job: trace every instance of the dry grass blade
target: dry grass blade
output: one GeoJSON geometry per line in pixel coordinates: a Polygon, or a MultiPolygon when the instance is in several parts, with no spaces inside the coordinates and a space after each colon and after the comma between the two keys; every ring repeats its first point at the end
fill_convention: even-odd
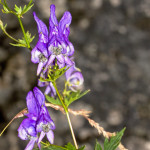
{"type": "Polygon", "coordinates": [[[5,127],[0,134],[0,137],[3,133],[13,121],[17,118],[23,117],[25,113],[26,114],[28,112],[26,108],[21,111],[16,115],[15,114],[15,118],[14,116],[13,118],[5,127]]]}
{"type": "MultiPolygon", "coordinates": [[[[88,117],[91,112],[92,111],[81,110],[75,111],[71,109],[68,109],[68,111],[72,114],[76,116],[79,115],[88,117]]],[[[61,106],[56,105],[48,103],[46,103],[46,106],[54,108],[54,109],[59,110],[63,113],[65,113],[63,107],[61,106]]]]}

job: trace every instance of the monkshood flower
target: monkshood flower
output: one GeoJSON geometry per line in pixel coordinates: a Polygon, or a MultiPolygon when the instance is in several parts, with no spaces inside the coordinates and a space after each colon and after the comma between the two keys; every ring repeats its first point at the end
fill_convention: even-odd
{"type": "Polygon", "coordinates": [[[54,138],[54,134],[52,130],[56,129],[53,121],[50,116],[48,111],[45,105],[45,97],[41,91],[36,87],[33,89],[33,93],[32,91],[28,92],[28,94],[26,98],[27,107],[28,109],[28,113],[25,115],[29,118],[24,119],[18,129],[18,136],[23,140],[30,140],[25,150],[32,150],[32,149],[34,146],[35,142],[37,142],[40,149],[40,143],[44,136],[46,135],[50,143],[53,144],[54,138]],[[40,137],[38,137],[38,133],[41,132],[40,137]]]}
{"type": "Polygon", "coordinates": [[[82,90],[83,86],[84,79],[82,73],[81,74],[80,69],[76,68],[74,64],[73,66],[68,69],[65,74],[66,78],[66,79],[68,83],[69,88],[73,91],[76,92],[79,90],[82,90]]]}
{"type": "MultiPolygon", "coordinates": [[[[23,120],[18,129],[18,136],[23,140],[30,140],[25,149],[26,150],[32,150],[36,141],[38,143],[38,138],[36,130],[36,121],[35,121],[31,119],[27,118],[23,120]]],[[[39,148],[40,148],[40,144],[38,144],[39,148]]]]}
{"type": "Polygon", "coordinates": [[[47,69],[57,61],[57,65],[61,68],[67,65],[67,66],[71,66],[73,63],[70,59],[74,52],[74,48],[72,44],[68,39],[70,31],[69,26],[71,23],[72,17],[70,13],[71,12],[66,11],[60,21],[58,23],[55,13],[55,5],[51,5],[50,8],[49,28],[49,33],[45,24],[37,17],[35,13],[33,13],[35,21],[36,21],[38,29],[39,38],[38,42],[34,48],[31,52],[31,61],[34,63],[38,63],[37,74],[38,76],[44,67],[46,73],[47,69]]]}
{"type": "Polygon", "coordinates": [[[46,135],[48,140],[52,145],[54,141],[54,134],[52,130],[56,129],[55,128],[54,122],[52,120],[50,116],[46,107],[44,106],[43,106],[40,113],[40,116],[37,122],[37,129],[36,127],[37,132],[41,132],[38,142],[39,144],[44,137],[46,135]]]}

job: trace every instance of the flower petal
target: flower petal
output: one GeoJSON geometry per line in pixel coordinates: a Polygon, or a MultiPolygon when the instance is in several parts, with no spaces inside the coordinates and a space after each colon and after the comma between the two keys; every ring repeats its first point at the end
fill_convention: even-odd
{"type": "Polygon", "coordinates": [[[18,137],[23,140],[28,140],[28,136],[26,130],[24,128],[22,123],[21,123],[18,129],[18,137]]]}
{"type": "Polygon", "coordinates": [[[56,95],[56,91],[54,87],[52,82],[50,82],[51,92],[52,97],[55,97],[56,95]]]}
{"type": "Polygon", "coordinates": [[[51,89],[49,85],[48,85],[45,90],[44,94],[47,95],[50,93],[51,89]]]}
{"type": "Polygon", "coordinates": [[[42,21],[37,17],[35,11],[33,14],[35,20],[37,24],[38,29],[39,37],[40,42],[47,43],[48,41],[48,30],[46,26],[43,22],[44,21],[42,21]]]}
{"type": "Polygon", "coordinates": [[[36,46],[31,52],[31,61],[34,63],[39,63],[40,61],[39,57],[41,53],[37,48],[36,46]]]}
{"type": "Polygon", "coordinates": [[[47,57],[48,59],[48,53],[47,49],[46,44],[39,42],[38,42],[31,52],[31,61],[34,63],[38,63],[43,60],[40,59],[45,58],[44,60],[46,60],[47,57]]]}
{"type": "Polygon", "coordinates": [[[67,52],[68,56],[72,56],[74,53],[74,47],[72,43],[68,41],[67,44],[68,44],[67,48],[67,52]]]}
{"type": "Polygon", "coordinates": [[[61,34],[65,34],[66,36],[67,38],[69,34],[68,35],[69,27],[70,23],[71,24],[72,17],[70,13],[71,12],[66,11],[61,19],[59,23],[59,33],[61,34]]]}
{"type": "Polygon", "coordinates": [[[50,7],[50,12],[49,25],[49,33],[50,31],[49,36],[49,41],[53,35],[57,35],[58,33],[58,23],[55,12],[55,5],[52,4],[50,7]]]}
{"type": "Polygon", "coordinates": [[[50,13],[49,24],[50,28],[55,26],[59,24],[58,23],[55,12],[55,5],[53,3],[50,7],[50,13]]]}
{"type": "Polygon", "coordinates": [[[37,72],[37,76],[40,74],[45,64],[44,62],[40,62],[38,65],[37,72]]]}
{"type": "Polygon", "coordinates": [[[38,85],[39,87],[43,87],[46,86],[46,82],[41,82],[39,79],[38,81],[38,85]]]}
{"type": "Polygon", "coordinates": [[[30,140],[25,149],[26,150],[32,150],[36,141],[36,138],[34,138],[30,140]]]}
{"type": "Polygon", "coordinates": [[[75,66],[71,66],[65,73],[66,79],[68,80],[72,73],[76,71],[75,66]]]}
{"type": "Polygon", "coordinates": [[[73,65],[74,63],[75,62],[71,61],[69,57],[65,56],[65,63],[66,63],[68,67],[73,65]]]}
{"type": "Polygon", "coordinates": [[[42,131],[39,137],[38,142],[39,144],[41,142],[44,137],[46,133],[42,131]]]}
{"type": "Polygon", "coordinates": [[[24,119],[20,125],[18,129],[18,136],[23,140],[28,140],[29,139],[28,136],[36,137],[37,135],[37,133],[35,129],[35,121],[31,119],[27,118],[28,119],[24,119]]]}
{"type": "Polygon", "coordinates": [[[70,77],[69,80],[72,80],[73,85],[74,83],[74,86],[77,86],[83,84],[84,80],[83,76],[81,72],[77,72],[73,73],[70,77]],[[80,83],[76,85],[76,83],[75,85],[73,79],[74,80],[76,80],[76,78],[79,82],[80,83]]]}
{"type": "Polygon", "coordinates": [[[57,55],[56,57],[59,62],[59,63],[64,64],[65,62],[64,56],[61,54],[57,55]]]}
{"type": "Polygon", "coordinates": [[[53,144],[54,142],[54,134],[52,130],[51,130],[47,133],[46,134],[47,138],[50,143],[53,144]]]}
{"type": "Polygon", "coordinates": [[[28,92],[26,99],[27,106],[29,114],[27,116],[32,118],[33,116],[33,119],[36,119],[38,116],[39,109],[37,103],[37,102],[34,96],[32,91],[28,92]]]}
{"type": "Polygon", "coordinates": [[[34,94],[34,95],[36,99],[40,106],[41,108],[43,104],[44,106],[45,104],[45,97],[43,93],[36,87],[35,86],[33,90],[34,94]]]}
{"type": "Polygon", "coordinates": [[[49,66],[50,65],[52,64],[56,56],[55,55],[51,55],[49,58],[49,59],[45,68],[47,69],[49,66]]]}

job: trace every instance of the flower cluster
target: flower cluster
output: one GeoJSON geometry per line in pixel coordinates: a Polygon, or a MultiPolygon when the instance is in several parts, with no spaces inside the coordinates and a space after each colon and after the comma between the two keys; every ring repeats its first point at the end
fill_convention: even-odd
{"type": "MultiPolygon", "coordinates": [[[[59,68],[68,67],[66,68],[73,66],[74,69],[75,64],[73,60],[72,61],[72,56],[74,53],[74,48],[72,44],[69,40],[70,29],[69,26],[71,23],[72,17],[70,13],[71,12],[66,11],[60,21],[58,23],[55,13],[55,5],[51,5],[50,8],[49,28],[49,33],[47,27],[47,26],[37,17],[35,13],[33,13],[35,21],[36,21],[38,29],[39,39],[36,45],[32,51],[31,52],[31,61],[34,63],[38,63],[37,74],[45,78],[47,77],[48,72],[49,68],[53,68],[53,66],[57,64],[59,68]]],[[[41,83],[39,80],[38,85],[42,87],[47,86],[46,91],[45,89],[45,94],[47,94],[51,92],[51,96],[53,96],[54,97],[56,92],[55,91],[53,85],[50,83],[41,83]]],[[[73,86],[77,86],[83,83],[83,78],[81,73],[76,73],[75,76],[81,81],[80,84],[76,84],[75,82],[78,80],[74,81],[73,86]]],[[[67,81],[69,75],[67,75],[67,81]]],[[[66,73],[70,75],[72,74],[68,73],[66,73]]],[[[68,80],[72,82],[70,79],[68,80]]]]}
{"type": "Polygon", "coordinates": [[[56,129],[53,121],[50,116],[48,111],[45,105],[45,98],[42,92],[36,87],[33,89],[33,93],[31,90],[28,94],[26,98],[26,101],[28,110],[28,114],[25,115],[29,118],[27,118],[23,120],[18,129],[18,136],[23,140],[30,140],[28,144],[25,149],[26,150],[32,150],[34,146],[34,145],[36,141],[40,149],[40,143],[41,141],[44,137],[46,134],[48,141],[52,144],[53,144],[54,138],[54,134],[52,130],[56,129]],[[40,133],[40,135],[38,138],[38,133],[40,133]]]}
{"type": "Polygon", "coordinates": [[[35,21],[36,21],[38,29],[39,37],[39,38],[38,42],[35,47],[31,52],[31,61],[34,63],[39,63],[37,71],[37,75],[39,75],[44,67],[46,72],[49,66],[53,66],[56,60],[59,67],[61,68],[67,65],[69,66],[73,64],[73,63],[70,58],[73,54],[74,52],[74,48],[70,41],[69,43],[68,37],[70,32],[69,26],[71,22],[72,18],[70,13],[66,11],[63,16],[59,23],[58,22],[55,13],[55,5],[51,5],[50,8],[49,30],[49,33],[45,24],[37,17],[35,13],[33,13],[35,21]]]}

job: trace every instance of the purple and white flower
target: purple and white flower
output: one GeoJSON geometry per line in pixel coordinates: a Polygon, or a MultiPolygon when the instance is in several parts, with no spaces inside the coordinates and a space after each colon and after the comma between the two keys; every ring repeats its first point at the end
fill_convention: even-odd
{"type": "Polygon", "coordinates": [[[80,70],[81,69],[76,68],[74,64],[73,66],[68,69],[65,74],[66,78],[66,79],[68,83],[69,88],[73,91],[76,92],[79,90],[82,90],[83,86],[84,79],[82,74],[80,70]]]}
{"type": "Polygon", "coordinates": [[[32,150],[34,146],[35,142],[37,142],[40,149],[40,143],[44,136],[46,135],[48,140],[52,145],[54,140],[54,135],[53,131],[55,128],[54,122],[53,121],[50,116],[48,111],[45,105],[45,97],[41,91],[36,87],[33,89],[33,93],[32,91],[28,92],[28,94],[26,98],[27,107],[28,109],[28,113],[25,115],[29,118],[24,119],[18,129],[18,136],[23,140],[30,140],[28,144],[25,149],[26,150],[32,150]],[[38,133],[41,132],[40,137],[38,137],[38,133]]]}
{"type": "MultiPolygon", "coordinates": [[[[38,143],[38,138],[36,130],[36,121],[33,120],[29,118],[27,118],[23,120],[18,129],[18,136],[23,140],[30,140],[25,149],[26,150],[32,150],[36,141],[38,143]]],[[[38,144],[39,148],[40,148],[40,144],[38,144]]]]}
{"type": "Polygon", "coordinates": [[[71,66],[73,63],[70,58],[73,54],[74,52],[74,48],[72,44],[68,39],[70,31],[69,25],[71,24],[72,17],[70,13],[71,12],[66,11],[60,21],[61,22],[58,22],[55,14],[55,5],[51,5],[50,8],[49,28],[49,33],[45,24],[37,17],[35,13],[33,13],[34,17],[35,20],[37,24],[39,37],[39,41],[31,52],[31,61],[34,63],[38,63],[37,75],[39,75],[44,67],[46,72],[49,66],[51,66],[57,59],[57,63],[59,67],[60,68],[61,68],[67,65],[67,66],[71,66]]]}

